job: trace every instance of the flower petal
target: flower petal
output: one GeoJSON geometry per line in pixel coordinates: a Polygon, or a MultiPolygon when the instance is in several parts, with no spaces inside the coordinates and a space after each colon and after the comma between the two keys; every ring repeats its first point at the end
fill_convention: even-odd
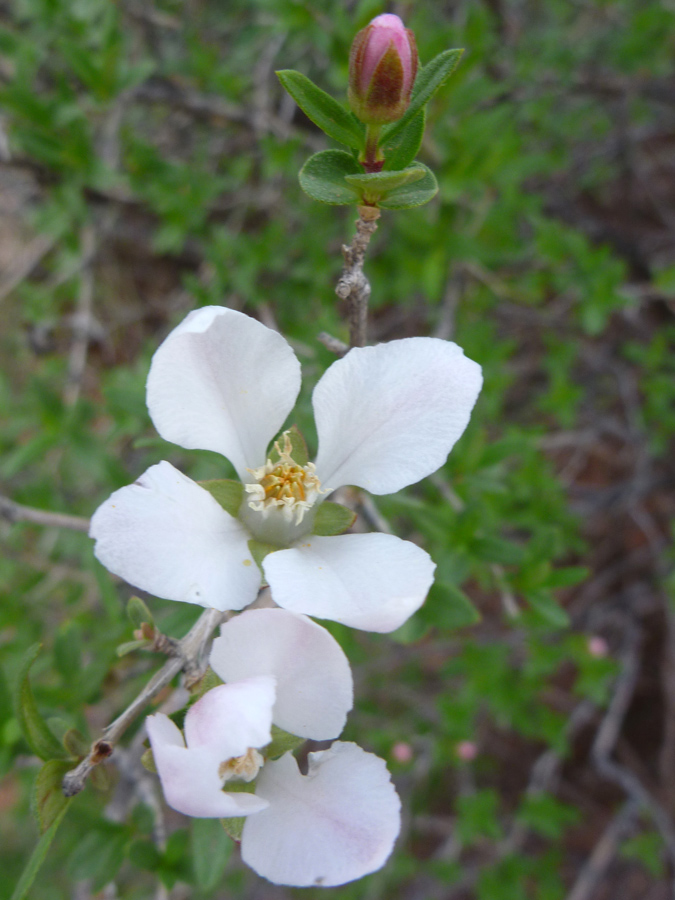
{"type": "Polygon", "coordinates": [[[155,762],[167,803],[174,809],[186,815],[198,817],[223,817],[247,815],[265,809],[268,804],[266,800],[246,792],[224,793],[221,789],[222,780],[218,773],[219,760],[210,751],[203,749],[190,750],[185,748],[179,730],[164,714],[159,713],[146,718],[146,728],[149,736],[155,762]]]}
{"type": "Polygon", "coordinates": [[[340,734],[353,703],[353,685],[349,663],[339,644],[325,629],[303,616],[299,616],[281,609],[248,610],[221,626],[221,636],[215,639],[211,653],[210,664],[218,676],[229,683],[261,674],[274,676],[277,685],[276,700],[272,716],[274,723],[292,734],[318,740],[331,739],[340,734]]]}
{"type": "Polygon", "coordinates": [[[91,521],[90,536],[96,539],[95,554],[104,566],[133,585],[165,599],[188,602],[221,610],[240,609],[255,600],[260,582],[259,572],[249,553],[247,543],[249,536],[240,523],[226,512],[209,493],[165,461],[147,470],[136,482],[117,491],[97,509],[91,521]]]}
{"type": "Polygon", "coordinates": [[[329,619],[366,631],[387,632],[398,628],[421,606],[432,583],[435,565],[427,553],[414,544],[386,534],[373,533],[327,537],[310,536],[290,549],[271,553],[264,559],[263,566],[275,603],[293,612],[329,619]]]}
{"type": "Polygon", "coordinates": [[[400,803],[383,760],[351,743],[336,742],[328,751],[309,754],[309,770],[307,776],[301,775],[291,753],[274,762],[268,762],[259,777],[256,794],[269,802],[269,808],[245,821],[241,847],[243,860],[259,874],[274,883],[293,886],[336,886],[359,878],[380,868],[388,858],[400,829],[400,803]]]}
{"type": "Polygon", "coordinates": [[[433,338],[410,338],[370,347],[352,349],[344,358],[333,363],[316,386],[312,396],[320,445],[316,462],[317,474],[324,487],[334,490],[343,485],[356,485],[376,494],[392,493],[427,476],[443,465],[448,454],[465,429],[482,384],[481,366],[467,358],[456,344],[433,338]]]}
{"type": "Polygon", "coordinates": [[[300,387],[300,366],[290,346],[281,335],[248,316],[227,308],[207,307],[192,312],[165,340],[154,355],[147,382],[147,404],[153,422],[162,438],[185,447],[212,450],[228,457],[243,480],[250,480],[245,469],[264,465],[267,446],[292,409],[300,387]]]}
{"type": "Polygon", "coordinates": [[[226,685],[218,686],[206,692],[187,712],[184,725],[186,741],[190,750],[200,748],[213,751],[220,761],[244,755],[249,748],[260,748],[271,741],[272,710],[275,700],[275,678],[261,676],[226,685]]]}

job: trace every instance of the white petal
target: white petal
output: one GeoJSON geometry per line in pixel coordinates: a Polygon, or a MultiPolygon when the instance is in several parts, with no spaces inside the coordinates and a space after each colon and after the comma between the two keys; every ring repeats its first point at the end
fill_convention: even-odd
{"type": "Polygon", "coordinates": [[[255,600],[260,582],[259,571],[248,550],[248,534],[240,523],[226,512],[209,493],[165,461],[147,470],[136,482],[117,491],[97,509],[91,521],[90,536],[96,539],[95,554],[105,567],[134,586],[166,599],[188,602],[221,610],[240,609],[255,600]]]}
{"type": "Polygon", "coordinates": [[[227,457],[236,468],[242,480],[248,480],[246,470],[264,464],[267,446],[292,409],[300,387],[300,366],[290,346],[281,335],[242,313],[219,307],[207,307],[192,312],[165,340],[154,355],[147,382],[147,403],[153,423],[162,437],[183,447],[213,450],[227,457]]]}
{"type": "Polygon", "coordinates": [[[244,755],[249,748],[260,748],[271,741],[272,708],[275,700],[275,680],[271,677],[257,677],[227,685],[221,685],[206,692],[187,712],[184,725],[186,741],[190,750],[197,748],[211,749],[220,761],[244,755]]]}
{"type": "Polygon", "coordinates": [[[309,770],[307,776],[302,776],[293,757],[288,753],[278,761],[267,763],[260,776],[255,794],[269,801],[269,808],[245,821],[241,847],[243,860],[258,873],[274,883],[295,886],[335,886],[357,879],[380,868],[388,858],[400,829],[400,803],[383,760],[364,751],[355,744],[338,742],[329,750],[309,755],[309,770]]]}
{"type": "Polygon", "coordinates": [[[435,338],[410,338],[370,347],[352,349],[344,358],[332,364],[314,389],[313,400],[319,443],[316,462],[317,474],[325,488],[335,489],[343,485],[356,485],[376,494],[392,493],[427,476],[443,465],[448,454],[465,429],[482,384],[481,366],[466,358],[458,345],[435,338]]]}
{"type": "Polygon", "coordinates": [[[320,740],[335,738],[343,730],[347,715],[353,704],[353,684],[348,660],[337,642],[325,629],[303,616],[299,616],[281,609],[248,610],[223,625],[220,636],[214,641],[210,659],[211,668],[225,681],[233,682],[256,675],[270,675],[277,679],[277,698],[272,717],[277,726],[295,735],[320,740]]]}
{"type": "Polygon", "coordinates": [[[209,751],[203,749],[191,750],[184,748],[179,729],[164,715],[159,713],[146,719],[146,726],[166,801],[174,809],[186,815],[200,817],[224,817],[246,815],[266,808],[268,802],[247,792],[225,793],[220,789],[222,780],[218,773],[219,760],[209,751]]]}
{"type": "Polygon", "coordinates": [[[308,536],[292,548],[271,553],[264,559],[263,568],[276,603],[287,610],[339,622],[349,626],[369,631],[388,632],[398,628],[421,606],[432,583],[435,566],[428,554],[414,544],[386,534],[373,533],[327,537],[308,536]]]}

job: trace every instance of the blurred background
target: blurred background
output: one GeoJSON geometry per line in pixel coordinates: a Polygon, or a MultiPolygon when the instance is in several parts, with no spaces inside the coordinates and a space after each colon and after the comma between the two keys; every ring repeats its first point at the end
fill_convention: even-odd
{"type": "MultiPolygon", "coordinates": [[[[421,158],[439,177],[439,197],[419,210],[384,213],[365,266],[372,285],[371,341],[425,334],[454,339],[485,368],[486,384],[468,430],[436,477],[387,498],[348,497],[367,528],[388,528],[423,545],[438,563],[437,580],[423,609],[393,637],[332,628],[355,666],[357,705],[344,736],[387,759],[404,804],[404,828],[393,857],[381,872],[332,892],[344,900],[664,900],[672,895],[675,855],[675,634],[671,524],[675,510],[675,4],[670,0],[465,0],[391,4],[329,0],[0,0],[0,495],[31,507],[87,517],[107,496],[163,457],[194,478],[228,477],[227,465],[216,454],[184,451],[157,438],[144,407],[144,385],[151,354],[168,331],[197,305],[228,304],[282,330],[301,357],[305,382],[296,420],[315,449],[309,392],[333,357],[316,339],[322,329],[344,340],[348,334],[334,288],[341,266],[341,243],[352,239],[355,210],[317,205],[300,192],[296,173],[308,155],[329,144],[281,90],[274,69],[297,68],[341,100],[346,94],[348,49],[355,32],[380,12],[396,12],[415,30],[422,64],[447,47],[466,47],[461,66],[432,102],[421,158]]],[[[22,738],[10,697],[27,646],[44,643],[31,675],[37,704],[59,734],[72,725],[93,738],[135,695],[162,661],[143,651],[118,658],[115,648],[132,637],[124,606],[131,591],[97,565],[86,533],[18,522],[12,503],[0,499],[0,897],[8,899],[39,835],[29,811],[38,762],[22,738]]],[[[91,785],[73,803],[29,896],[35,900],[106,898],[318,898],[324,891],[274,888],[246,869],[222,832],[162,808],[155,779],[138,765],[143,739],[136,725],[98,792],[91,785]]],[[[146,598],[165,632],[180,637],[197,617],[198,609],[146,598]]]]}

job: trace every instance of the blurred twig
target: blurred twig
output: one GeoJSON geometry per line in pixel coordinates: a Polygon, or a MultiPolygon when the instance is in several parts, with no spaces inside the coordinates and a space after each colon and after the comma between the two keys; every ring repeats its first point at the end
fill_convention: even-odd
{"type": "Polygon", "coordinates": [[[11,523],[24,522],[45,526],[56,527],[85,532],[89,531],[89,519],[61,513],[56,513],[37,509],[16,503],[7,497],[0,494],[0,517],[11,523]]]}

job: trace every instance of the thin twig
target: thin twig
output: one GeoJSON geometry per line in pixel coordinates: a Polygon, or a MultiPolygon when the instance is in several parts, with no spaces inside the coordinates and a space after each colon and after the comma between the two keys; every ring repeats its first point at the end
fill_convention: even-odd
{"type": "Polygon", "coordinates": [[[82,760],[77,767],[67,773],[63,779],[62,788],[65,796],[73,796],[81,791],[89,774],[99,764],[111,756],[117,742],[129,726],[141,713],[147,705],[181,670],[185,672],[186,683],[195,683],[203,673],[204,666],[203,659],[206,646],[215,628],[224,621],[225,613],[212,609],[207,609],[199,618],[187,635],[179,642],[180,655],[170,658],[160,670],[156,673],[126,710],[104,729],[100,738],[92,745],[89,755],[82,760]]]}
{"type": "Polygon", "coordinates": [[[336,288],[336,294],[347,303],[350,334],[350,347],[365,347],[367,338],[367,326],[368,304],[371,291],[370,285],[363,271],[365,256],[370,240],[376,230],[380,212],[376,207],[358,206],[359,216],[356,222],[356,233],[350,246],[343,245],[344,267],[336,288]]]}
{"type": "Polygon", "coordinates": [[[24,522],[50,527],[56,527],[85,532],[89,532],[89,519],[82,517],[67,514],[50,512],[18,504],[7,497],[0,495],[0,517],[11,523],[24,522]]]}
{"type": "Polygon", "coordinates": [[[320,332],[317,336],[317,340],[325,346],[330,351],[340,357],[344,356],[348,351],[350,347],[342,341],[326,332],[320,332]]]}

